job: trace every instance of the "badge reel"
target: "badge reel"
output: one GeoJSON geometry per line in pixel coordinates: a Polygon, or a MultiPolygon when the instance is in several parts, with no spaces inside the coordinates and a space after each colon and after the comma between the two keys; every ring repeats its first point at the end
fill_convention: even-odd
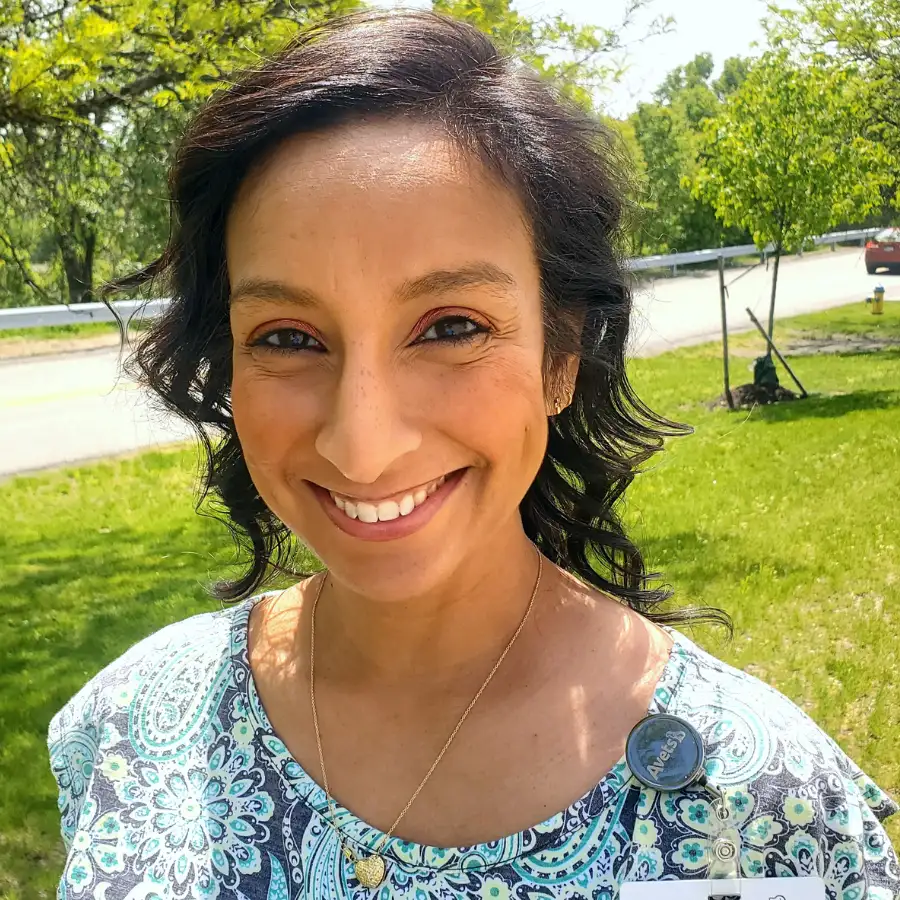
{"type": "Polygon", "coordinates": [[[711,886],[710,897],[740,895],[740,835],[731,822],[725,795],[707,779],[704,768],[705,750],[701,737],[694,727],[685,721],[669,714],[656,714],[644,718],[631,732],[626,743],[626,759],[632,773],[644,786],[660,792],[675,792],[694,785],[707,789],[713,796],[712,838],[707,878],[718,882],[711,886]]]}
{"type": "Polygon", "coordinates": [[[633,728],[626,742],[626,761],[635,778],[646,787],[662,792],[675,792],[691,786],[703,787],[711,794],[713,811],[710,859],[705,879],[626,882],[621,885],[621,900],[661,900],[664,893],[667,900],[704,900],[708,898],[737,897],[747,900],[820,900],[825,897],[825,883],[819,878],[772,879],[766,878],[740,879],[741,834],[733,823],[726,798],[722,791],[708,780],[705,771],[705,749],[701,736],[693,726],[678,717],[667,714],[655,714],[646,717],[633,728]]]}

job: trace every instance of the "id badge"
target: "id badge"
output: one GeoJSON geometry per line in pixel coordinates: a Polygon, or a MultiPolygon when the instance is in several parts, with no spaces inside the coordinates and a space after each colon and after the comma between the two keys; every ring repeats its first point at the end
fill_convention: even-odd
{"type": "Polygon", "coordinates": [[[620,894],[621,900],[709,900],[720,897],[738,897],[742,900],[823,900],[826,896],[825,881],[819,877],[779,877],[775,878],[744,878],[734,879],[722,878],[658,881],[626,882],[621,885],[620,894]]]}

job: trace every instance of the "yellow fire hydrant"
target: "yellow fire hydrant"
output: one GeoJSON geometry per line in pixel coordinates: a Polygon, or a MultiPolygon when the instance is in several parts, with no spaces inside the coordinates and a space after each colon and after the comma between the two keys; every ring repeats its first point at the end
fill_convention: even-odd
{"type": "Polygon", "coordinates": [[[881,285],[877,285],[874,290],[872,300],[872,314],[877,315],[883,314],[885,288],[881,285]]]}

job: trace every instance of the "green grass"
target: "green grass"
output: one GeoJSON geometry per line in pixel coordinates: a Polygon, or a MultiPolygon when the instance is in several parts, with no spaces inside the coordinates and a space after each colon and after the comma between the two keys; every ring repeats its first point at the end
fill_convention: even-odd
{"type": "MultiPolygon", "coordinates": [[[[711,411],[705,403],[722,392],[720,350],[713,344],[634,362],[632,375],[639,392],[658,409],[695,427],[694,435],[675,441],[629,492],[628,509],[635,537],[654,568],[663,571],[683,602],[724,607],[736,621],[736,640],[730,647],[707,633],[699,636],[712,652],[775,685],[803,708],[890,793],[900,794],[900,583],[900,345],[874,353],[799,357],[790,362],[812,396],[807,400],[739,412],[711,411]]],[[[778,334],[869,334],[900,339],[900,304],[889,304],[883,317],[873,317],[862,303],[777,324],[778,334]]],[[[900,846],[900,815],[888,823],[892,839],[900,846]]]]}
{"type": "MultiPolygon", "coordinates": [[[[634,362],[632,375],[641,394],[657,409],[696,427],[695,435],[675,441],[630,491],[627,516],[652,565],[664,571],[680,602],[724,607],[736,619],[736,640],[727,645],[717,632],[702,630],[693,635],[715,654],[765,679],[799,703],[887,790],[900,796],[900,598],[900,522],[900,347],[872,354],[797,358],[795,367],[812,395],[807,401],[733,414],[706,406],[721,391],[718,350],[711,344],[634,362]]],[[[116,461],[10,481],[0,486],[0,560],[4,588],[0,640],[0,897],[18,900],[52,896],[62,861],[55,791],[43,742],[50,717],[88,678],[138,640],[167,623],[218,606],[204,595],[204,585],[228,572],[234,552],[223,526],[193,513],[194,450],[147,453],[116,461]]],[[[879,320],[860,305],[779,324],[779,330],[851,333],[855,329],[900,332],[900,303],[879,320]]],[[[888,822],[892,839],[900,846],[900,822],[888,822]]]]}
{"type": "MultiPolygon", "coordinates": [[[[892,301],[885,302],[882,315],[872,315],[870,306],[861,302],[819,312],[776,320],[773,340],[780,351],[790,356],[789,349],[792,343],[813,339],[823,341],[847,337],[856,339],[865,338],[876,338],[883,342],[900,342],[900,302],[892,301]]],[[[729,350],[744,357],[752,357],[765,352],[766,344],[757,329],[729,335],[729,350]]],[[[678,351],[680,359],[721,359],[721,347],[720,343],[708,343],[685,348],[678,351]]],[[[743,378],[746,366],[752,367],[751,363],[731,361],[735,371],[732,381],[733,386],[743,378]]],[[[792,367],[802,369],[806,360],[793,362],[788,360],[792,367]]],[[[789,376],[783,373],[782,381],[791,387],[789,376]]],[[[760,322],[765,326],[764,317],[759,315],[760,322]]]]}
{"type": "Polygon", "coordinates": [[[55,338],[77,338],[92,337],[104,334],[115,334],[118,330],[117,324],[113,322],[85,322],[76,324],[58,325],[0,330],[0,340],[41,340],[55,338]]]}
{"type": "Polygon", "coordinates": [[[843,335],[872,336],[896,340],[900,341],[900,302],[889,301],[884,304],[882,315],[872,315],[870,306],[862,302],[802,316],[785,319],[776,324],[776,331],[800,336],[811,334],[826,336],[843,335]]]}

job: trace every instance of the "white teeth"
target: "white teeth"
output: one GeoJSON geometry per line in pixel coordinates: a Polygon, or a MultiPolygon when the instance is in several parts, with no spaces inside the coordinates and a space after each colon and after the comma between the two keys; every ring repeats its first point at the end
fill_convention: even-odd
{"type": "Polygon", "coordinates": [[[393,501],[388,501],[377,504],[378,521],[390,521],[399,518],[400,514],[399,504],[393,501]]]}
{"type": "Polygon", "coordinates": [[[357,513],[360,521],[371,524],[378,521],[378,516],[377,507],[371,504],[363,502],[357,503],[357,513]]]}
{"type": "Polygon", "coordinates": [[[442,476],[430,484],[411,493],[406,494],[399,500],[389,500],[373,503],[362,501],[353,501],[332,493],[331,496],[337,508],[343,511],[348,517],[371,525],[379,521],[391,521],[400,517],[409,515],[417,507],[423,504],[446,480],[446,476],[442,476]]]}

